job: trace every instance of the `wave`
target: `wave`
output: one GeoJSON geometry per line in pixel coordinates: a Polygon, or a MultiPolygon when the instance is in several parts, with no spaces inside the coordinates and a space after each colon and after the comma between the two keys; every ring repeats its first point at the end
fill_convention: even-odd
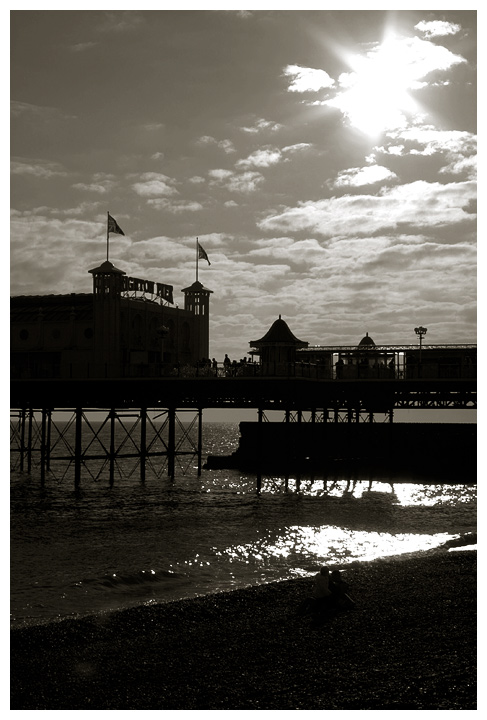
{"type": "Polygon", "coordinates": [[[123,590],[136,586],[151,584],[166,583],[170,580],[176,580],[184,577],[183,573],[177,573],[173,571],[163,570],[154,570],[142,570],[131,573],[112,573],[94,578],[86,578],[70,585],[70,587],[87,587],[94,588],[98,587],[101,589],[111,588],[123,590]]]}

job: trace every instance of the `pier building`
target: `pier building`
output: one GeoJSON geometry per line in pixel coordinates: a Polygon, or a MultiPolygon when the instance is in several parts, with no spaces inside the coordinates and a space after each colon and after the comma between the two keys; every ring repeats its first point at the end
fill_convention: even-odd
{"type": "Polygon", "coordinates": [[[20,296],[11,298],[11,324],[10,335],[12,376],[18,378],[76,378],[145,376],[159,374],[162,368],[171,369],[178,366],[192,365],[209,356],[209,300],[212,292],[197,281],[180,291],[184,294],[184,307],[180,308],[174,301],[172,285],[127,276],[126,272],[106,261],[89,271],[92,276],[92,292],[57,295],[20,296]]]}

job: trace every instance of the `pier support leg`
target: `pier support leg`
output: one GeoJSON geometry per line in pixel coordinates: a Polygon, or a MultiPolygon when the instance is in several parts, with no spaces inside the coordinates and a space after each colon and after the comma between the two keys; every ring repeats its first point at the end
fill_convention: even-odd
{"type": "Polygon", "coordinates": [[[41,415],[41,437],[40,456],[41,486],[44,486],[45,482],[46,458],[46,410],[42,408],[41,415]]]}
{"type": "Polygon", "coordinates": [[[262,483],[262,473],[261,469],[262,457],[262,432],[263,412],[262,408],[258,408],[258,420],[259,428],[257,444],[257,465],[258,467],[257,471],[256,486],[257,494],[260,495],[262,483]]]}
{"type": "Polygon", "coordinates": [[[81,475],[82,444],[82,408],[77,407],[75,411],[75,456],[74,460],[75,464],[75,489],[78,489],[80,485],[81,475]]]}
{"type": "Polygon", "coordinates": [[[46,411],[47,419],[47,424],[46,447],[46,455],[45,457],[46,471],[50,471],[51,447],[51,440],[52,418],[52,412],[50,409],[46,411]]]}
{"type": "Polygon", "coordinates": [[[33,422],[33,411],[30,407],[28,418],[28,430],[27,453],[27,472],[30,473],[32,466],[32,444],[33,422]]]}
{"type": "Polygon", "coordinates": [[[25,408],[22,408],[20,416],[20,471],[23,472],[24,468],[24,463],[25,441],[25,430],[26,412],[25,408]]]}
{"type": "Polygon", "coordinates": [[[171,480],[174,480],[175,474],[175,427],[176,409],[172,407],[168,409],[168,475],[171,480]]]}
{"type": "Polygon", "coordinates": [[[114,483],[115,457],[115,425],[116,413],[114,408],[111,408],[110,413],[110,440],[109,463],[109,482],[111,488],[114,483]]]}
{"type": "Polygon", "coordinates": [[[198,464],[198,468],[197,473],[199,478],[201,476],[202,466],[202,409],[198,407],[198,443],[197,450],[198,464]]]}
{"type": "Polygon", "coordinates": [[[145,483],[146,473],[146,465],[147,443],[147,409],[144,407],[142,407],[140,413],[141,422],[140,441],[140,477],[141,483],[145,483]]]}

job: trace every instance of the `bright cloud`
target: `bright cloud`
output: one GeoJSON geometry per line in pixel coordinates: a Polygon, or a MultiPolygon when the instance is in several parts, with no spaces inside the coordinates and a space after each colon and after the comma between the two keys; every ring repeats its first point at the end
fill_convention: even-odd
{"type": "Polygon", "coordinates": [[[291,92],[305,93],[306,92],[316,92],[324,88],[330,88],[335,85],[335,81],[329,76],[327,72],[321,69],[303,67],[296,65],[289,65],[284,68],[283,75],[291,79],[288,89],[291,92]]]}
{"type": "Polygon", "coordinates": [[[336,84],[325,72],[309,68],[287,67],[283,73],[293,79],[287,89],[291,92],[319,91],[325,88],[336,89],[335,94],[318,102],[339,109],[348,118],[351,124],[367,134],[374,135],[386,129],[407,128],[409,118],[418,118],[422,110],[411,92],[425,86],[427,78],[435,71],[445,71],[457,64],[465,62],[464,58],[456,55],[444,47],[416,37],[391,37],[362,54],[346,54],[350,70],[341,74],[336,84]],[[325,83],[325,75],[330,81],[325,83]]]}
{"type": "Polygon", "coordinates": [[[132,187],[137,195],[144,197],[170,196],[178,194],[177,190],[174,186],[175,181],[167,176],[162,174],[154,173],[145,173],[140,176],[140,181],[133,184],[132,187]]]}
{"type": "Polygon", "coordinates": [[[237,167],[267,167],[279,163],[282,159],[282,155],[280,150],[273,148],[264,148],[254,151],[248,158],[238,161],[236,164],[237,167]]]}
{"type": "Polygon", "coordinates": [[[424,34],[426,38],[441,37],[450,35],[454,35],[460,32],[461,26],[455,23],[447,22],[438,20],[436,21],[421,21],[414,27],[424,34]]]}
{"type": "Polygon", "coordinates": [[[446,185],[418,181],[409,184],[385,190],[379,195],[345,196],[312,202],[303,202],[294,207],[285,208],[278,214],[269,216],[260,222],[259,226],[265,230],[304,231],[316,232],[326,237],[345,236],[356,234],[371,234],[407,224],[413,227],[431,227],[463,222],[470,219],[465,207],[476,198],[476,184],[469,182],[446,185]]]}
{"type": "Polygon", "coordinates": [[[372,165],[361,168],[350,168],[339,173],[333,184],[334,187],[358,187],[373,184],[387,180],[392,180],[397,179],[397,175],[386,167],[376,165],[372,165]]]}

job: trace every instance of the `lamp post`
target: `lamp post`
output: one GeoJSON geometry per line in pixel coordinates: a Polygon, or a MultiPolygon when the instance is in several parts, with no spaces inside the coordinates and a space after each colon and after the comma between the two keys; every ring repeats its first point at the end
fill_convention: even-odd
{"type": "Polygon", "coordinates": [[[419,336],[419,376],[421,376],[421,372],[422,352],[422,340],[428,329],[421,326],[418,327],[414,328],[415,333],[419,336]]]}

